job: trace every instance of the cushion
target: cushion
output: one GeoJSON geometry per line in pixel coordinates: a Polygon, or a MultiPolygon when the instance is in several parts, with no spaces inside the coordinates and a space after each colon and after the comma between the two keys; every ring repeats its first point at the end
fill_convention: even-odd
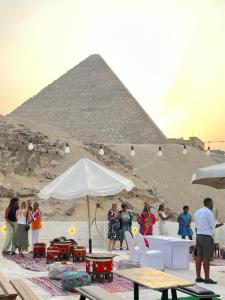
{"type": "Polygon", "coordinates": [[[64,273],[68,271],[75,271],[76,269],[74,264],[70,262],[57,262],[50,264],[48,267],[48,277],[52,279],[58,279],[58,280],[62,279],[63,273],[64,273]]]}
{"type": "Polygon", "coordinates": [[[216,294],[212,291],[197,285],[190,287],[182,287],[182,291],[183,290],[189,291],[196,294],[197,295],[212,295],[216,294]]]}
{"type": "Polygon", "coordinates": [[[81,271],[71,271],[63,273],[62,280],[62,286],[64,290],[69,291],[73,290],[74,288],[79,287],[91,285],[91,277],[88,273],[81,271]]]}

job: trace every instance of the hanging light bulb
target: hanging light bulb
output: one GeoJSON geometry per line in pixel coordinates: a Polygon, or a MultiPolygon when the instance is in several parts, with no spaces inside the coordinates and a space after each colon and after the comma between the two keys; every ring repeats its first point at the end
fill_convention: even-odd
{"type": "Polygon", "coordinates": [[[182,150],[183,155],[187,155],[187,148],[185,144],[183,147],[183,152],[182,150]]]}
{"type": "Polygon", "coordinates": [[[100,145],[99,155],[100,154],[102,157],[104,154],[104,150],[102,145],[100,145]]]}
{"type": "Polygon", "coordinates": [[[69,154],[70,152],[69,144],[67,142],[64,150],[66,154],[69,154]]]}
{"type": "Polygon", "coordinates": [[[162,148],[163,147],[159,146],[158,151],[158,155],[159,157],[163,156],[162,148]]]}
{"type": "Polygon", "coordinates": [[[206,153],[207,156],[210,156],[211,152],[210,151],[210,147],[208,147],[206,153]]]}
{"type": "Polygon", "coordinates": [[[133,157],[135,156],[134,146],[132,144],[131,149],[130,155],[133,157]]]}
{"type": "Polygon", "coordinates": [[[31,140],[29,140],[28,149],[30,151],[32,151],[34,148],[34,146],[31,140]]]}

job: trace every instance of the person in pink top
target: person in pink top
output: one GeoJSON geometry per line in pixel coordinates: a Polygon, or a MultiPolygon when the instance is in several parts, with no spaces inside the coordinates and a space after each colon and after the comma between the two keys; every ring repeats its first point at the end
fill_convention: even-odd
{"type": "MultiPolygon", "coordinates": [[[[153,233],[153,227],[156,222],[155,216],[152,212],[151,214],[151,207],[149,204],[145,204],[145,206],[142,213],[138,218],[137,220],[140,226],[140,228],[139,232],[144,236],[151,236],[153,233]]],[[[147,242],[146,240],[146,245],[149,246],[147,242]]]]}

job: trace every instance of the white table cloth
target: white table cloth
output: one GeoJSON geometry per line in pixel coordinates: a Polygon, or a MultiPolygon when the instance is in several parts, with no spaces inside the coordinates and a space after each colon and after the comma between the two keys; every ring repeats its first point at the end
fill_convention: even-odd
{"type": "Polygon", "coordinates": [[[165,267],[169,269],[189,269],[190,253],[189,255],[190,250],[190,246],[194,244],[193,241],[188,240],[184,240],[177,238],[173,237],[161,236],[145,236],[144,238],[148,241],[150,248],[150,250],[157,250],[162,251],[163,255],[164,263],[164,267],[165,267]]]}

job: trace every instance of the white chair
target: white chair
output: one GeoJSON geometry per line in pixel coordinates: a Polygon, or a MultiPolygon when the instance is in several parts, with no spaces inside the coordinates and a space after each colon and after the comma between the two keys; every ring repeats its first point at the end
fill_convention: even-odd
{"type": "Polygon", "coordinates": [[[143,236],[139,233],[137,233],[136,236],[137,241],[142,257],[141,255],[141,259],[140,263],[142,267],[149,267],[154,268],[160,270],[164,270],[163,257],[162,252],[157,250],[150,250],[146,247],[145,242],[143,236]]]}
{"type": "Polygon", "coordinates": [[[141,252],[139,248],[140,247],[135,247],[134,239],[133,238],[130,232],[126,231],[125,233],[125,237],[128,247],[130,255],[129,259],[130,261],[139,262],[141,261],[141,252]]]}

